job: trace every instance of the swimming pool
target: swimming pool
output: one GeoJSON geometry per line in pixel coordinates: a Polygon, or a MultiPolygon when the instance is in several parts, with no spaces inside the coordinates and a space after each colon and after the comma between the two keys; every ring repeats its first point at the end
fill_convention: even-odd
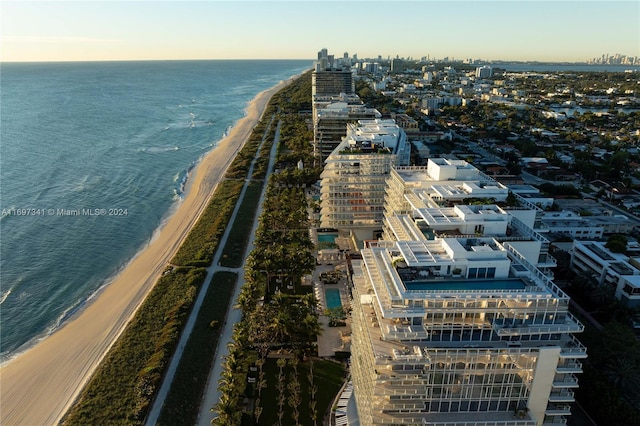
{"type": "Polygon", "coordinates": [[[337,289],[325,289],[325,293],[326,307],[329,309],[337,308],[342,307],[340,295],[340,291],[337,289]]]}
{"type": "Polygon", "coordinates": [[[335,243],[335,240],[338,235],[336,234],[318,234],[318,242],[323,243],[335,243]]]}
{"type": "Polygon", "coordinates": [[[431,281],[417,281],[404,283],[407,291],[432,290],[440,291],[457,290],[524,290],[526,285],[521,279],[499,279],[497,280],[477,280],[455,281],[441,281],[437,280],[431,281]]]}

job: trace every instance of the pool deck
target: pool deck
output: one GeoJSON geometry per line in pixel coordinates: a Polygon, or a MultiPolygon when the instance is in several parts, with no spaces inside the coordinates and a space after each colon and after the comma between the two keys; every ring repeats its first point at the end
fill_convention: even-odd
{"type": "Polygon", "coordinates": [[[318,300],[320,312],[319,320],[322,330],[322,332],[318,338],[318,356],[323,357],[334,357],[336,351],[350,351],[351,321],[350,316],[347,314],[346,326],[334,327],[329,327],[329,318],[323,314],[326,307],[325,289],[336,289],[340,291],[341,301],[342,306],[346,308],[350,305],[348,293],[348,286],[346,274],[346,261],[342,258],[334,258],[332,259],[322,259],[321,264],[317,265],[312,278],[313,282],[314,292],[318,300]],[[320,278],[321,274],[335,271],[343,271],[343,275],[336,284],[328,284],[323,282],[320,278]]]}
{"type": "MultiPolygon", "coordinates": [[[[329,318],[323,314],[326,307],[325,289],[335,288],[340,290],[342,307],[350,308],[350,302],[348,286],[348,279],[346,275],[347,263],[344,255],[344,251],[355,250],[351,245],[351,241],[348,236],[339,231],[335,241],[339,248],[332,250],[322,250],[322,253],[315,252],[317,262],[316,267],[312,274],[309,284],[313,285],[313,290],[318,302],[320,314],[319,321],[322,330],[317,340],[319,357],[334,357],[337,350],[350,352],[351,332],[351,319],[348,313],[346,320],[346,326],[336,327],[329,327],[329,318]],[[336,284],[325,284],[320,278],[321,274],[335,271],[344,271],[343,275],[336,284]]],[[[312,242],[318,243],[318,229],[312,226],[309,230],[309,235],[312,242]]],[[[313,224],[314,213],[309,209],[309,217],[313,224]]],[[[329,232],[334,235],[337,232],[329,232]]]]}

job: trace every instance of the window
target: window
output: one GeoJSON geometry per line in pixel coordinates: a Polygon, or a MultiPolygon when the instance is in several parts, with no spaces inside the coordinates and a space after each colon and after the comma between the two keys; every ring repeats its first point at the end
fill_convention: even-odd
{"type": "Polygon", "coordinates": [[[476,278],[477,276],[477,268],[469,268],[468,271],[468,278],[476,278]]]}

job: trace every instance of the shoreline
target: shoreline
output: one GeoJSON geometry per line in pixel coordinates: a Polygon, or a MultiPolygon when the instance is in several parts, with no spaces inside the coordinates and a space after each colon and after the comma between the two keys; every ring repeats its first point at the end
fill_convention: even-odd
{"type": "Polygon", "coordinates": [[[227,168],[249,137],[253,129],[262,116],[271,97],[298,76],[292,76],[255,96],[247,105],[244,116],[238,120],[226,135],[193,168],[191,178],[187,180],[184,197],[146,244],[114,277],[88,298],[84,306],[54,332],[38,341],[31,347],[5,361],[0,367],[2,382],[0,390],[0,423],[4,425],[35,424],[56,424],[67,411],[104,357],[120,335],[205,209],[216,186],[221,180],[227,168]]]}

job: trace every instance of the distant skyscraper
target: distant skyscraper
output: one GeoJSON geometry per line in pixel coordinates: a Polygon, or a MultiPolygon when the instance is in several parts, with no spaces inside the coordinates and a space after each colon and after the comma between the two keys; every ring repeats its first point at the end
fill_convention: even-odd
{"type": "Polygon", "coordinates": [[[322,49],[318,54],[318,60],[315,65],[312,75],[312,95],[340,95],[341,93],[350,94],[355,93],[355,87],[351,71],[351,67],[342,60],[336,61],[333,55],[329,55],[326,49],[322,49]]]}
{"type": "Polygon", "coordinates": [[[403,72],[406,68],[404,60],[396,58],[391,61],[391,71],[394,72],[403,72]]]}
{"type": "Polygon", "coordinates": [[[492,77],[493,73],[493,69],[489,66],[484,65],[486,66],[477,67],[475,72],[476,78],[488,78],[492,77]]]}

